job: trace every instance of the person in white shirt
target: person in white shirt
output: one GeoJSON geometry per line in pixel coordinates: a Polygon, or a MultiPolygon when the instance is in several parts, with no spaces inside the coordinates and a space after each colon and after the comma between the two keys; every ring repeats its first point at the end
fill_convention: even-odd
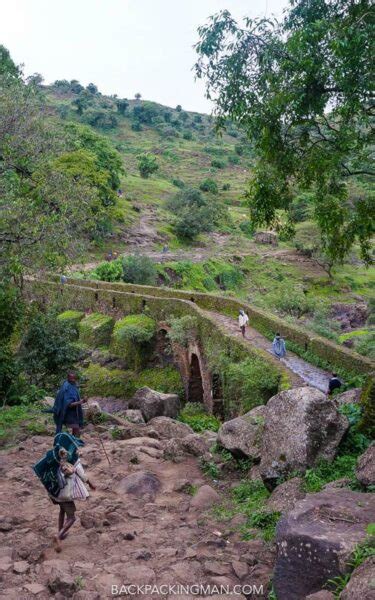
{"type": "Polygon", "coordinates": [[[249,318],[247,314],[243,311],[245,310],[240,310],[238,318],[239,326],[243,337],[245,337],[245,332],[246,326],[249,322],[249,318]]]}

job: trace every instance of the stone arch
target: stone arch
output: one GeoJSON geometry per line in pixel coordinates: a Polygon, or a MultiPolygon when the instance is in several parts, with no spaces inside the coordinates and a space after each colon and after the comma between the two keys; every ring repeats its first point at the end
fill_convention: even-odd
{"type": "Polygon", "coordinates": [[[192,353],[190,359],[189,375],[188,388],[188,402],[203,403],[204,401],[204,393],[202,377],[200,362],[196,353],[192,353]]]}

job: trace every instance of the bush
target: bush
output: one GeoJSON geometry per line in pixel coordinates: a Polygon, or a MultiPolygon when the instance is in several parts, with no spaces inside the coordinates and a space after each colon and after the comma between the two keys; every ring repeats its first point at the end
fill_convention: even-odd
{"type": "Polygon", "coordinates": [[[138,162],[138,168],[140,172],[141,177],[147,178],[159,169],[159,166],[156,160],[155,156],[149,153],[144,153],[137,156],[138,162]]]}
{"type": "Polygon", "coordinates": [[[72,342],[75,335],[74,329],[62,321],[57,319],[56,313],[52,311],[45,314],[38,312],[32,316],[21,342],[20,351],[20,361],[27,378],[32,384],[44,385],[56,385],[73,365],[78,358],[79,352],[72,342]]]}
{"type": "Polygon", "coordinates": [[[96,364],[92,364],[82,372],[83,383],[82,387],[85,395],[90,396],[112,397],[128,399],[132,397],[136,390],[134,383],[134,374],[130,371],[125,371],[117,369],[107,369],[96,364]]]}
{"type": "Polygon", "coordinates": [[[224,183],[222,186],[222,190],[225,191],[229,191],[231,186],[230,185],[229,183],[224,183]]]}
{"type": "Polygon", "coordinates": [[[122,268],[123,272],[122,277],[124,282],[142,285],[154,285],[157,277],[157,270],[155,265],[149,257],[136,254],[126,257],[122,261],[122,268]]]}
{"type": "Polygon", "coordinates": [[[107,110],[96,110],[90,109],[85,112],[85,114],[83,118],[84,122],[94,127],[104,129],[106,130],[116,128],[118,125],[118,121],[116,115],[112,113],[107,110]]]}
{"type": "Polygon", "coordinates": [[[208,192],[215,194],[219,193],[218,192],[218,186],[216,182],[213,179],[207,178],[200,184],[199,188],[201,191],[208,192]]]}
{"type": "Polygon", "coordinates": [[[110,262],[104,262],[98,265],[91,273],[91,277],[98,280],[112,282],[121,281],[123,277],[123,265],[121,259],[117,259],[110,262]]]}
{"type": "Polygon", "coordinates": [[[211,166],[214,168],[219,169],[221,169],[225,168],[226,165],[225,161],[224,161],[217,159],[213,159],[211,162],[211,166]]]}
{"type": "Polygon", "coordinates": [[[239,226],[241,231],[249,238],[253,237],[255,230],[254,224],[249,220],[244,220],[246,221],[241,222],[239,226]]]}
{"type": "Polygon", "coordinates": [[[184,317],[170,319],[169,323],[171,328],[168,333],[168,338],[173,342],[185,347],[196,338],[197,323],[197,319],[189,315],[182,316],[184,317]]]}
{"type": "Polygon", "coordinates": [[[234,165],[240,164],[240,159],[238,155],[234,154],[233,155],[229,155],[228,160],[229,163],[234,165]]]}
{"type": "Polygon", "coordinates": [[[189,141],[193,140],[193,136],[192,132],[188,131],[185,131],[183,134],[182,138],[189,141]]]}
{"type": "Polygon", "coordinates": [[[127,367],[134,369],[138,371],[147,364],[152,350],[151,342],[155,336],[156,330],[156,324],[154,320],[143,314],[137,315],[129,315],[118,321],[115,324],[110,347],[112,352],[125,360],[127,367]]]}
{"type": "Polygon", "coordinates": [[[144,369],[135,377],[134,382],[136,389],[146,386],[161,393],[176,393],[180,398],[184,398],[184,386],[179,371],[175,368],[171,366],[166,366],[162,368],[152,368],[144,369]]]}
{"type": "Polygon", "coordinates": [[[114,320],[112,317],[99,313],[91,313],[79,322],[78,328],[79,330],[79,338],[81,342],[92,348],[97,348],[101,346],[105,346],[109,343],[114,324],[114,320]]]}
{"type": "Polygon", "coordinates": [[[278,290],[274,292],[270,292],[267,297],[267,302],[270,306],[275,308],[283,314],[287,314],[299,318],[303,315],[308,314],[313,312],[315,305],[315,300],[307,296],[304,292],[302,286],[293,285],[292,287],[288,282],[284,285],[279,286],[278,290]]]}
{"type": "Polygon", "coordinates": [[[173,185],[181,189],[185,187],[185,184],[183,180],[176,178],[172,180],[173,185]]]}
{"type": "Polygon", "coordinates": [[[196,414],[191,414],[188,408],[187,412],[184,408],[181,412],[178,419],[182,422],[190,426],[196,433],[200,433],[204,431],[209,430],[217,432],[221,425],[220,421],[214,416],[208,414],[204,412],[202,404],[196,402],[197,408],[196,410],[200,409],[201,412],[197,412],[196,414]]]}
{"type": "Polygon", "coordinates": [[[131,128],[132,130],[138,132],[140,132],[144,129],[139,121],[134,121],[133,123],[132,121],[131,128]]]}
{"type": "Polygon", "coordinates": [[[177,216],[174,225],[174,230],[179,237],[191,240],[201,233],[210,231],[223,219],[224,213],[224,206],[218,202],[209,201],[199,190],[192,188],[185,188],[166,203],[167,207],[177,216]]]}

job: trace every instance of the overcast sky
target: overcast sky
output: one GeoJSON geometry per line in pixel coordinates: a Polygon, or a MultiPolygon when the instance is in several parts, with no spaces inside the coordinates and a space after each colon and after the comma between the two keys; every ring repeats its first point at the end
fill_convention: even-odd
{"type": "Polygon", "coordinates": [[[287,0],[0,0],[0,42],[8,48],[15,62],[23,63],[26,74],[41,73],[47,83],[60,79],[78,79],[84,86],[93,81],[102,93],[131,98],[139,91],[143,98],[157,101],[169,106],[180,104],[188,110],[210,112],[210,103],[205,99],[203,84],[195,81],[192,66],[197,58],[192,46],[197,42],[197,27],[205,23],[210,15],[226,8],[236,17],[281,15],[283,9],[287,4],[287,0]]]}

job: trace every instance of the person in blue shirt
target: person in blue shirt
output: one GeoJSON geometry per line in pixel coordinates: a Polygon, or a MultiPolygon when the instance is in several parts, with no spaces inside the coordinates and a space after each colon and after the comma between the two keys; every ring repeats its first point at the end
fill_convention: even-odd
{"type": "Polygon", "coordinates": [[[272,346],[273,353],[280,359],[284,357],[286,354],[286,347],[284,339],[281,337],[280,333],[276,333],[276,335],[273,341],[272,346]]]}
{"type": "Polygon", "coordinates": [[[80,430],[83,426],[83,416],[82,405],[85,400],[81,400],[77,382],[76,374],[73,372],[69,372],[66,380],[58,391],[55,401],[53,409],[54,420],[56,425],[56,434],[61,432],[63,425],[65,425],[72,428],[72,434],[78,438],[80,434],[80,430]]]}

